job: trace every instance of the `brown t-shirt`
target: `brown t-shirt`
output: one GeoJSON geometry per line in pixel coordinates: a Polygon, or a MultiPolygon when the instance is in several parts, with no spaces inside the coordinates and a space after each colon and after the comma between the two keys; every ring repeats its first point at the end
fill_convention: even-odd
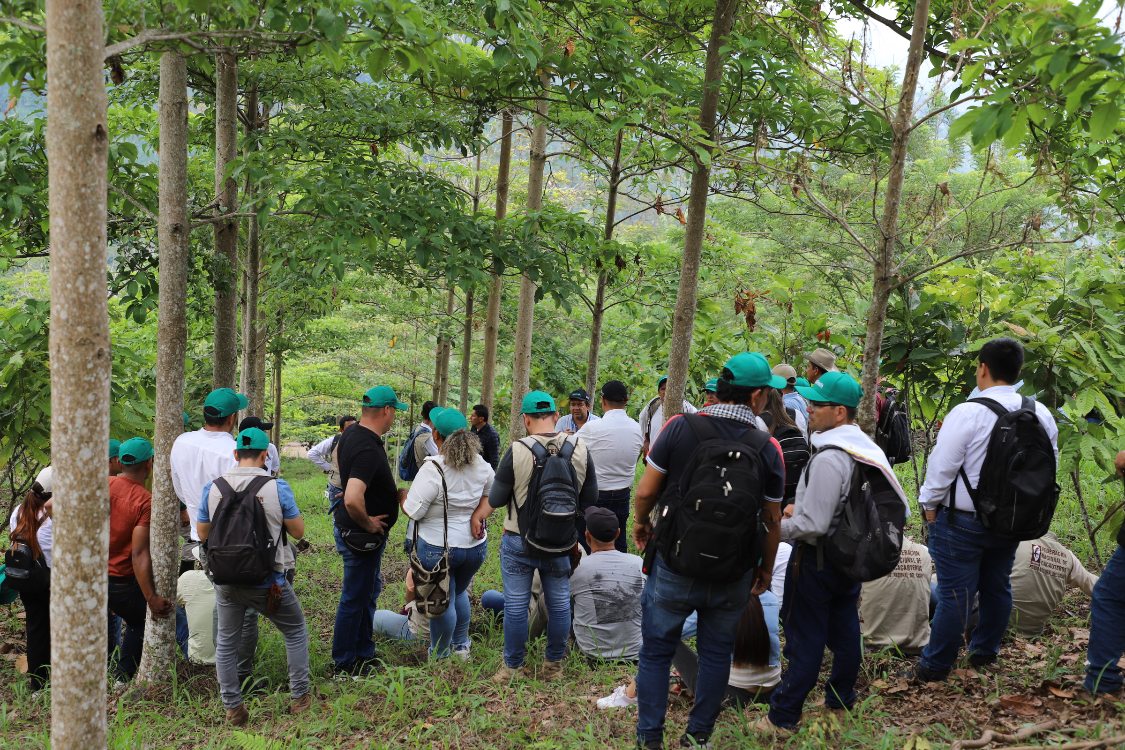
{"type": "Polygon", "coordinates": [[[122,474],[109,478],[110,500],[110,517],[108,574],[115,577],[133,576],[134,572],[131,559],[133,531],[137,526],[150,526],[151,502],[151,493],[143,486],[122,474]]]}

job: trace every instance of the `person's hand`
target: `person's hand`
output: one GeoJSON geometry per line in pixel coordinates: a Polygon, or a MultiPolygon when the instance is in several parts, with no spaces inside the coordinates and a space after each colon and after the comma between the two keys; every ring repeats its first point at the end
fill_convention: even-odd
{"type": "Polygon", "coordinates": [[[927,523],[932,523],[936,521],[937,513],[937,509],[924,509],[924,518],[927,523]]]}
{"type": "Polygon", "coordinates": [[[772,578],[772,570],[760,567],[756,569],[752,590],[752,594],[756,596],[761,594],[770,589],[772,578]]]}
{"type": "Polygon", "coordinates": [[[644,550],[652,536],[652,526],[649,522],[634,522],[633,531],[633,538],[635,543],[639,550],[644,550]]]}
{"type": "Polygon", "coordinates": [[[1118,473],[1125,476],[1125,450],[1121,450],[1116,456],[1115,461],[1115,467],[1118,473]]]}
{"type": "Polygon", "coordinates": [[[569,554],[570,558],[572,572],[580,563],[583,555],[583,551],[580,544],[576,542],[569,554]]]}
{"type": "Polygon", "coordinates": [[[470,524],[471,526],[471,533],[475,539],[483,539],[485,535],[485,519],[483,514],[474,513],[471,518],[470,524]]]}
{"type": "Polygon", "coordinates": [[[795,509],[795,503],[789,503],[783,510],[781,515],[785,518],[790,518],[794,515],[795,509]]]}
{"type": "Polygon", "coordinates": [[[164,597],[157,595],[153,595],[148,601],[148,606],[152,614],[155,619],[163,619],[171,613],[174,607],[174,603],[170,600],[164,597]]]}
{"type": "Polygon", "coordinates": [[[402,488],[398,488],[397,493],[397,500],[400,505],[405,502],[405,500],[408,494],[408,489],[404,487],[402,488]]]}
{"type": "Polygon", "coordinates": [[[387,527],[386,524],[386,520],[389,514],[384,514],[376,516],[367,516],[370,524],[369,533],[381,534],[385,533],[387,527]]]}

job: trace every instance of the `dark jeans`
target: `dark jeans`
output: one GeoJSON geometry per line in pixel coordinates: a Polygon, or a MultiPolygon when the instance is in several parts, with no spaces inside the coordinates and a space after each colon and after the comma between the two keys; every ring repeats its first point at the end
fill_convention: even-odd
{"type": "Polygon", "coordinates": [[[933,677],[942,678],[948,675],[958,657],[976,597],[980,619],[970,635],[969,652],[974,655],[995,656],[998,652],[1002,636],[1007,628],[1012,608],[1010,574],[1018,542],[1000,538],[983,528],[974,515],[939,508],[936,520],[928,525],[928,545],[938,580],[938,601],[931,627],[931,637],[920,658],[919,667],[933,677]]]}
{"type": "Polygon", "coordinates": [[[750,596],[753,572],[747,572],[740,580],[730,583],[714,583],[682,576],[670,570],[658,553],[642,594],[642,630],[644,637],[640,653],[637,678],[638,717],[637,724],[638,744],[662,740],[667,706],[669,670],[681,638],[684,621],[694,611],[698,613],[697,645],[699,652],[695,702],[689,715],[687,732],[699,739],[710,736],[722,704],[728,682],[736,627],[750,596]]]}
{"type": "Polygon", "coordinates": [[[1118,546],[1094,588],[1091,603],[1091,620],[1085,688],[1092,693],[1111,693],[1121,690],[1123,682],[1121,672],[1117,665],[1125,649],[1125,548],[1118,546]]]}
{"type": "Polygon", "coordinates": [[[861,641],[857,600],[862,586],[841,574],[827,562],[818,570],[816,547],[800,543],[789,560],[786,573],[781,618],[786,638],[783,652],[789,663],[771,697],[769,720],[778,727],[794,728],[799,722],[807,695],[817,683],[826,646],[833,654],[832,670],[825,686],[825,705],[831,709],[850,708],[856,700],[855,685],[861,663],[861,641]]]}
{"type": "MultiPolygon", "coordinates": [[[[615,542],[615,549],[626,554],[629,530],[627,523],[629,513],[630,489],[626,488],[619,490],[600,491],[596,505],[611,510],[618,517],[620,532],[615,542]]],[[[586,526],[584,516],[580,511],[576,518],[576,524],[579,542],[589,555],[590,550],[586,543],[585,536],[586,526]]]]}
{"type": "Polygon", "coordinates": [[[109,576],[108,603],[109,611],[123,619],[126,625],[122,639],[115,672],[117,679],[128,681],[135,675],[142,654],[147,610],[147,604],[135,577],[131,576],[123,577],[109,576]]]}
{"type": "Polygon", "coordinates": [[[357,554],[344,544],[338,529],[333,526],[337,549],[343,559],[344,570],[339,603],[334,626],[332,646],[332,659],[337,669],[344,670],[354,667],[357,663],[374,658],[375,649],[372,637],[372,626],[377,600],[382,588],[381,563],[385,547],[385,536],[383,545],[375,553],[357,554]]]}
{"type": "Polygon", "coordinates": [[[50,589],[45,587],[42,591],[28,592],[20,591],[19,595],[25,611],[25,622],[28,675],[33,690],[39,690],[45,687],[49,677],[51,649],[50,610],[50,589]]]}

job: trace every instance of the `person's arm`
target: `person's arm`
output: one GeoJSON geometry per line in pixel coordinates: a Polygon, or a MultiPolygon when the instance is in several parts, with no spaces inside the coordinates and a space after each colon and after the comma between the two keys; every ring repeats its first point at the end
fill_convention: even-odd
{"type": "Polygon", "coordinates": [[[147,604],[154,618],[163,619],[172,611],[173,605],[172,601],[156,594],[151,563],[149,525],[137,525],[133,530],[131,542],[131,559],[135,577],[147,604]]]}
{"type": "Polygon", "coordinates": [[[403,500],[402,509],[405,514],[414,521],[419,521],[426,516],[433,502],[440,497],[441,483],[437,468],[433,465],[433,461],[426,461],[422,465],[403,500]]]}
{"type": "MultiPolygon", "coordinates": [[[[963,404],[950,412],[939,431],[934,448],[928,460],[926,475],[923,485],[919,493],[919,502],[924,509],[926,521],[935,520],[937,508],[944,500],[957,480],[959,472],[965,460],[967,443],[975,430],[975,420],[969,419],[963,404]]],[[[985,408],[978,405],[971,405],[966,408],[985,408]]]]}
{"type": "Polygon", "coordinates": [[[366,510],[365,494],[367,487],[367,483],[355,477],[349,477],[344,493],[344,508],[351,520],[367,533],[380,534],[385,532],[387,515],[369,516],[366,510]]]}
{"type": "Polygon", "coordinates": [[[653,527],[649,519],[652,510],[655,506],[665,481],[665,474],[650,462],[646,466],[637,487],[635,500],[633,538],[638,548],[643,550],[651,537],[653,527]]]}
{"type": "Polygon", "coordinates": [[[515,481],[514,472],[513,454],[514,446],[506,452],[497,469],[490,493],[488,497],[488,503],[491,509],[507,506],[514,496],[514,485],[515,481]]]}
{"type": "Polygon", "coordinates": [[[332,466],[330,461],[329,450],[335,437],[336,436],[332,436],[319,443],[309,450],[307,455],[308,459],[325,472],[331,472],[332,466]]]}
{"type": "Polygon", "coordinates": [[[818,454],[805,469],[808,481],[799,502],[795,502],[793,516],[781,520],[781,539],[814,542],[827,534],[843,496],[842,491],[850,476],[852,459],[845,453],[833,450],[818,454]]]}
{"type": "Polygon", "coordinates": [[[1079,559],[1068,549],[1067,554],[1070,559],[1070,570],[1068,574],[1067,585],[1076,587],[1083,591],[1087,596],[1092,595],[1094,586],[1098,582],[1098,577],[1086,570],[1079,559]]]}
{"type": "Polygon", "coordinates": [[[282,479],[276,479],[276,485],[279,502],[281,509],[283,526],[290,537],[299,540],[305,536],[305,522],[296,504],[295,494],[288,482],[282,479]]]}
{"type": "Polygon", "coordinates": [[[209,497],[212,486],[212,483],[208,483],[204,488],[202,495],[202,501],[197,512],[196,525],[196,530],[201,543],[205,543],[208,539],[210,526],[209,507],[209,497]]]}
{"type": "Polygon", "coordinates": [[[755,574],[752,593],[758,595],[770,589],[777,551],[780,540],[781,516],[781,507],[779,502],[767,501],[763,510],[763,517],[762,521],[766,531],[761,562],[755,574]]]}
{"type": "Polygon", "coordinates": [[[584,512],[587,508],[597,504],[599,493],[593,455],[587,449],[586,454],[586,463],[584,481],[578,498],[580,511],[584,512]]]}
{"type": "Polygon", "coordinates": [[[486,531],[485,527],[485,523],[492,511],[488,494],[483,494],[476,509],[472,515],[471,520],[471,533],[475,539],[483,539],[486,531]]]}

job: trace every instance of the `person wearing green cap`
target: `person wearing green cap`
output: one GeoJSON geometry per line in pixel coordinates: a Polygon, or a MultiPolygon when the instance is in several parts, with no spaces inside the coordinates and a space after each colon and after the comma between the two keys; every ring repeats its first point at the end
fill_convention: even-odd
{"type": "MultiPolygon", "coordinates": [[[[525,510],[532,482],[550,454],[564,458],[570,453],[571,478],[580,513],[598,501],[598,490],[595,469],[586,444],[579,436],[555,432],[557,408],[553,397],[542,391],[532,391],[522,398],[521,411],[527,436],[513,443],[500,462],[488,501],[473,516],[473,529],[480,529],[494,508],[506,508],[501,545],[501,571],[504,593],[504,631],[503,664],[493,678],[495,683],[506,683],[522,674],[527,652],[528,612],[534,572],[539,571],[548,613],[547,640],[544,663],[539,672],[539,678],[550,679],[560,674],[571,629],[571,609],[569,579],[571,568],[569,551],[555,556],[531,555],[522,534],[521,524],[530,523],[525,510]]],[[[559,526],[573,541],[573,550],[579,550],[575,520],[571,518],[569,529],[560,521],[559,526]]]]}
{"type": "MultiPolygon", "coordinates": [[[[664,423],[664,412],[663,407],[667,384],[668,376],[664,375],[658,380],[658,395],[650,400],[641,410],[637,418],[644,437],[643,450],[643,455],[647,456],[653,443],[662,430],[664,423]]],[[[695,406],[684,399],[682,406],[682,414],[695,414],[697,410],[695,406]]]]}
{"type": "MultiPolygon", "coordinates": [[[[740,353],[727,361],[717,381],[718,404],[706,407],[697,415],[678,415],[666,423],[653,444],[636,493],[633,536],[638,548],[646,551],[647,578],[642,603],[643,640],[637,674],[637,746],[644,748],[663,748],[669,672],[685,620],[694,610],[697,614],[698,670],[695,699],[681,746],[707,746],[728,685],[736,628],[751,596],[769,590],[778,543],[778,524],[784,489],[784,470],[782,452],[757,415],[765,406],[768,390],[785,382],[770,373],[770,365],[760,353],[740,353]],[[712,523],[707,538],[683,545],[687,536],[678,520],[721,503],[725,528],[746,529],[744,538],[731,533],[711,535],[712,523]],[[697,448],[705,444],[724,446],[722,474],[715,470],[715,461],[697,462],[697,448]],[[659,499],[663,521],[654,528],[650,519],[659,499]],[[765,540],[758,542],[758,523],[766,528],[765,540]],[[728,573],[722,580],[712,576],[720,567],[728,573]],[[684,502],[680,492],[685,492],[696,502],[684,502]],[[723,494],[716,497],[716,485],[723,487],[723,494]],[[733,450],[733,443],[746,450],[733,450]]],[[[715,455],[700,450],[701,458],[715,455]]]]}
{"type": "Polygon", "coordinates": [[[825,690],[825,706],[835,710],[849,710],[856,701],[855,685],[862,659],[858,603],[862,584],[839,570],[827,557],[816,553],[834,527],[840,506],[848,496],[856,463],[865,464],[881,472],[909,512],[906,496],[882,450],[855,423],[856,411],[862,395],[861,386],[848,374],[826,370],[808,387],[798,386],[797,391],[809,402],[811,442],[816,450],[797,485],[795,503],[787,508],[781,524],[781,538],[795,544],[786,575],[786,591],[782,616],[786,634],[784,652],[788,663],[780,684],[771,697],[769,714],[758,722],[757,729],[768,734],[793,730],[798,726],[808,693],[817,685],[826,646],[833,653],[833,665],[825,690]]]}
{"type": "Polygon", "coordinates": [[[335,673],[343,678],[370,673],[377,665],[371,631],[377,599],[382,589],[381,566],[387,535],[397,519],[400,504],[407,492],[397,487],[384,445],[383,436],[393,427],[397,412],[408,409],[390,386],[375,386],[363,395],[360,421],[341,435],[336,452],[344,496],[333,512],[336,547],[343,559],[344,573],[333,633],[332,656],[335,673]]]}
{"type": "Polygon", "coordinates": [[[467,418],[457,409],[445,408],[431,410],[434,438],[439,449],[439,455],[426,457],[410,488],[403,506],[403,513],[414,521],[414,550],[420,564],[432,571],[444,555],[448,554],[451,603],[443,614],[430,620],[430,651],[432,656],[445,657],[452,652],[465,659],[470,653],[469,625],[470,617],[469,586],[487,556],[487,540],[484,525],[471,523],[475,512],[486,507],[495,472],[481,455],[479,438],[469,429],[467,418]]]}
{"type": "Polygon", "coordinates": [[[109,476],[115,476],[121,473],[122,466],[119,460],[119,449],[122,441],[115,439],[109,439],[108,452],[109,476]]]}
{"type": "Polygon", "coordinates": [[[710,406],[719,403],[717,396],[717,390],[718,378],[712,378],[705,383],[704,390],[704,406],[710,406]]]}
{"type": "Polygon", "coordinates": [[[152,472],[153,460],[153,445],[145,438],[135,437],[120,444],[118,456],[123,468],[120,474],[109,479],[110,512],[109,516],[108,601],[109,612],[122,618],[127,625],[115,671],[119,680],[128,681],[135,674],[142,653],[146,616],[150,610],[154,618],[163,619],[173,611],[173,601],[157,594],[152,569],[149,542],[149,531],[151,511],[151,494],[145,486],[152,472]]]}

